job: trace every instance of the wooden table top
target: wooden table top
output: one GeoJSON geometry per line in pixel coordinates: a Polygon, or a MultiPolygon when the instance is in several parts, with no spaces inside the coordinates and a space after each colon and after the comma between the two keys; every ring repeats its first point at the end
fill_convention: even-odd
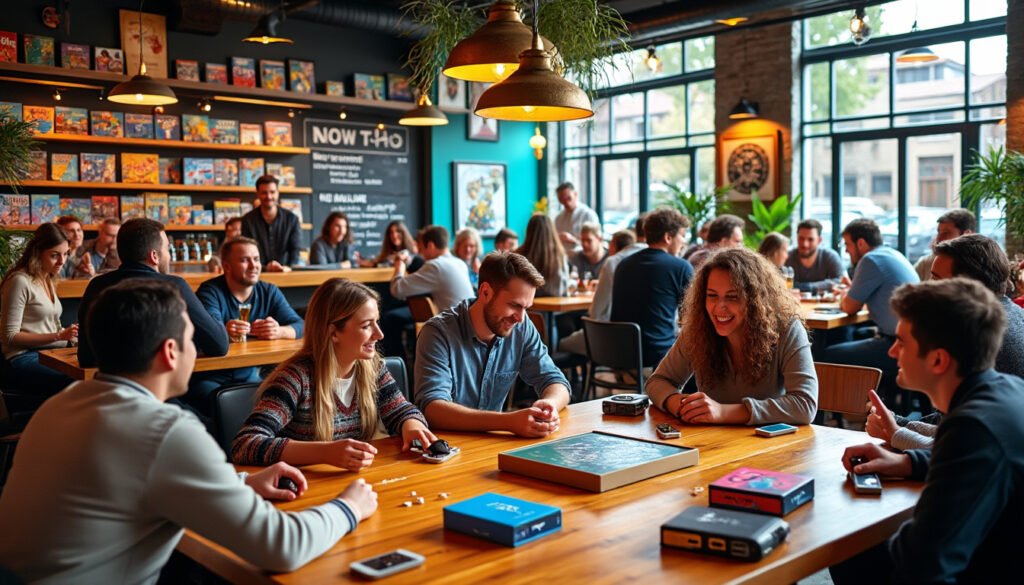
{"type": "Polygon", "coordinates": [[[849,315],[845,313],[838,314],[824,313],[816,311],[816,309],[825,308],[838,308],[837,304],[819,304],[801,303],[801,312],[809,328],[823,330],[832,329],[844,326],[862,323],[871,320],[867,308],[863,309],[855,315],[849,315]]]}
{"type": "MultiPolygon", "coordinates": [[[[321,465],[304,468],[311,488],[296,502],[277,504],[280,509],[299,510],[328,501],[358,476],[373,484],[379,495],[379,510],[322,556],[294,573],[266,574],[217,545],[188,530],[177,548],[228,580],[238,583],[322,583],[354,581],[348,564],[402,547],[427,557],[424,566],[388,578],[390,583],[533,583],[554,578],[561,583],[619,583],[627,581],[713,583],[791,583],[879,543],[910,517],[923,484],[915,482],[887,482],[882,497],[855,495],[839,460],[845,447],[869,440],[865,433],[815,426],[801,426],[796,433],[768,439],[755,436],[753,428],[680,425],[683,438],[669,442],[699,448],[699,465],[598,494],[497,470],[497,454],[538,441],[497,434],[441,433],[463,452],[445,464],[430,465],[407,453],[402,455],[397,437],[374,442],[380,451],[373,466],[359,474],[321,465]],[[691,505],[708,505],[708,492],[691,495],[692,487],[704,486],[742,465],[812,476],[815,480],[815,499],[784,518],[793,528],[786,542],[759,563],[746,563],[660,547],[660,525],[691,505]],[[516,549],[443,530],[442,507],[490,491],[562,508],[563,530],[516,549]],[[401,506],[413,489],[426,499],[425,505],[401,506]],[[449,500],[439,499],[438,492],[449,492],[449,500]]],[[[668,416],[652,408],[642,417],[604,417],[598,400],[570,406],[562,415],[562,428],[555,439],[596,429],[656,440],[655,423],[669,421],[668,416]]]]}
{"type": "Polygon", "coordinates": [[[558,312],[581,311],[588,311],[593,300],[593,294],[579,294],[579,295],[568,297],[536,297],[533,304],[529,310],[539,312],[558,312]]]}
{"type": "MultiPolygon", "coordinates": [[[[386,268],[360,268],[333,270],[298,270],[290,272],[263,272],[260,277],[262,281],[274,284],[281,288],[298,287],[314,287],[331,278],[338,277],[346,278],[356,282],[369,283],[385,283],[390,281],[394,269],[386,268]]],[[[89,281],[88,279],[71,279],[60,281],[57,286],[58,296],[63,299],[81,298],[89,281]]],[[[218,275],[207,272],[173,273],[186,281],[196,291],[201,283],[218,275]]]]}
{"type": "MultiPolygon", "coordinates": [[[[288,358],[302,347],[302,340],[282,339],[278,340],[253,340],[230,344],[228,352],[225,356],[197,358],[194,371],[206,371],[276,364],[288,358]]],[[[97,368],[83,368],[79,365],[76,348],[59,348],[40,351],[40,363],[63,373],[75,380],[91,379],[97,372],[97,368]]]]}

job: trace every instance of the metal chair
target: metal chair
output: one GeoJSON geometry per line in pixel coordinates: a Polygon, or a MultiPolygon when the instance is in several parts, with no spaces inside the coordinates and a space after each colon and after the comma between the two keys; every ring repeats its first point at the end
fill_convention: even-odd
{"type": "Polygon", "coordinates": [[[867,411],[868,389],[877,390],[882,374],[880,369],[871,367],[815,362],[815,368],[819,386],[818,405],[819,411],[824,411],[863,416],[867,411]]]}
{"type": "Polygon", "coordinates": [[[231,446],[234,438],[252,411],[254,406],[256,393],[261,383],[246,383],[222,387],[216,391],[213,401],[213,411],[214,437],[230,459],[231,446]]]}
{"type": "Polygon", "coordinates": [[[585,400],[592,393],[596,396],[595,386],[606,388],[625,388],[641,393],[645,393],[645,383],[643,371],[643,357],[640,326],[632,322],[616,322],[595,320],[588,317],[583,317],[583,327],[589,363],[587,384],[584,395],[585,400]],[[633,384],[619,381],[611,382],[596,377],[599,368],[635,375],[637,382],[633,384]]]}
{"type": "Polygon", "coordinates": [[[559,351],[550,344],[544,315],[536,312],[527,312],[528,316],[540,335],[542,342],[548,347],[550,356],[555,365],[561,370],[567,370],[571,373],[569,381],[571,386],[570,390],[574,400],[582,399],[585,395],[586,388],[585,384],[587,368],[587,357],[570,352],[559,351]],[[575,392],[575,387],[582,383],[584,385],[578,397],[575,392]]]}

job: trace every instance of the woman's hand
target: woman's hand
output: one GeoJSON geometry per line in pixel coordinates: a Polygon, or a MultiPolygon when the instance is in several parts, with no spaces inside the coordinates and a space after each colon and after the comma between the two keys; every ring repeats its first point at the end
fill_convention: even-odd
{"type": "Polygon", "coordinates": [[[57,340],[67,341],[71,341],[78,337],[79,324],[73,324],[69,326],[61,329],[57,334],[57,340]]]}
{"type": "Polygon", "coordinates": [[[416,419],[408,419],[402,425],[401,431],[403,443],[402,451],[407,451],[410,449],[412,440],[419,439],[424,448],[436,441],[437,437],[429,430],[425,424],[416,419]]]}
{"type": "Polygon", "coordinates": [[[676,415],[684,422],[695,424],[744,424],[749,417],[746,407],[741,404],[722,404],[712,399],[703,392],[698,392],[682,396],[676,415]]]}
{"type": "Polygon", "coordinates": [[[352,439],[342,439],[326,444],[327,450],[323,462],[334,466],[352,471],[359,471],[371,465],[377,452],[376,448],[368,443],[352,439]]]}

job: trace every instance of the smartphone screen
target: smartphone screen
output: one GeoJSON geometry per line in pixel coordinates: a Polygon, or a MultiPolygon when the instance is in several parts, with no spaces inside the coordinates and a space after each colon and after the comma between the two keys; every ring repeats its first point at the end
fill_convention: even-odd
{"type": "Polygon", "coordinates": [[[795,427],[787,424],[782,423],[779,423],[760,427],[757,430],[770,433],[775,433],[784,432],[790,430],[795,430],[795,427]]]}
{"type": "Polygon", "coordinates": [[[405,563],[418,560],[396,551],[361,561],[362,564],[376,570],[383,570],[405,563]]]}

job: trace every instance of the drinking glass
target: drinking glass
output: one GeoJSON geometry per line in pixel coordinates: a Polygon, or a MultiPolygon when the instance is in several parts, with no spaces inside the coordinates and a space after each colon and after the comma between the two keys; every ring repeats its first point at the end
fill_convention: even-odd
{"type": "MultiPolygon", "coordinates": [[[[248,323],[249,321],[251,310],[251,304],[247,303],[239,303],[239,320],[244,321],[248,323]]],[[[242,342],[246,341],[246,335],[240,335],[235,337],[230,341],[237,342],[242,342]]]]}

